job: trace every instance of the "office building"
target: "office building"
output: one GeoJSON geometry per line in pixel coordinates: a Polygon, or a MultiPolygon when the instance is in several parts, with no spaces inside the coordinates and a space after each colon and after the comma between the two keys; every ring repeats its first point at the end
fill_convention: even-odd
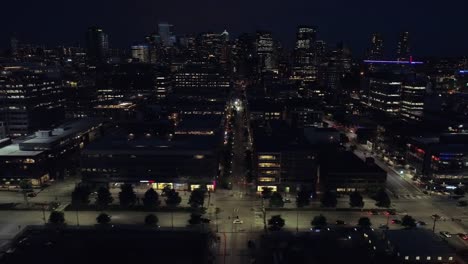
{"type": "Polygon", "coordinates": [[[323,157],[321,159],[320,164],[319,181],[323,190],[328,190],[347,193],[355,191],[363,192],[368,191],[375,191],[385,186],[387,175],[385,171],[375,164],[373,158],[368,158],[364,161],[351,152],[341,151],[343,152],[336,152],[328,153],[323,157]]]}
{"type": "Polygon", "coordinates": [[[158,33],[160,38],[163,45],[167,47],[173,46],[173,45],[175,42],[175,37],[173,36],[172,29],[173,25],[170,24],[166,22],[163,22],[158,24],[158,33]]]}
{"type": "Polygon", "coordinates": [[[371,37],[371,45],[369,50],[368,51],[367,58],[371,60],[382,60],[384,57],[384,41],[380,33],[373,33],[371,37]]]}
{"type": "Polygon", "coordinates": [[[295,191],[300,188],[306,186],[311,189],[315,187],[318,163],[317,153],[298,131],[292,129],[283,122],[279,121],[270,121],[263,127],[255,127],[253,131],[254,167],[254,171],[257,177],[257,191],[261,192],[264,187],[272,188],[275,191],[282,191],[286,192],[295,191]]]}
{"type": "Polygon", "coordinates": [[[86,38],[86,51],[89,65],[97,65],[101,64],[106,63],[109,53],[109,48],[108,35],[104,32],[102,28],[96,27],[91,27],[87,29],[86,38]]]}
{"type": "Polygon", "coordinates": [[[256,56],[258,60],[258,72],[262,73],[268,71],[277,71],[277,63],[275,51],[275,44],[271,32],[259,31],[256,35],[256,56]]]}
{"type": "Polygon", "coordinates": [[[439,184],[445,183],[457,187],[459,183],[468,184],[468,162],[466,161],[468,156],[468,134],[464,133],[449,133],[443,134],[438,137],[419,137],[411,138],[407,145],[408,147],[406,157],[409,163],[416,168],[418,174],[422,174],[425,178],[430,179],[439,184]]]}
{"type": "Polygon", "coordinates": [[[81,156],[81,171],[84,182],[93,185],[104,185],[119,183],[149,184],[157,189],[162,189],[167,185],[179,190],[191,190],[201,187],[209,189],[214,189],[219,166],[218,157],[218,147],[221,141],[216,135],[195,135],[197,130],[191,133],[184,129],[179,133],[187,132],[183,135],[177,135],[170,140],[151,134],[141,134],[130,133],[125,136],[114,135],[105,137],[84,149],[81,156]]]}
{"type": "Polygon", "coordinates": [[[230,87],[231,86],[229,78],[223,72],[220,68],[213,65],[202,65],[188,64],[175,74],[173,92],[175,96],[200,100],[215,101],[225,101],[230,87]]]}
{"type": "Polygon", "coordinates": [[[24,65],[13,65],[1,67],[0,78],[0,120],[5,124],[7,136],[17,137],[26,135],[38,129],[47,129],[51,125],[61,121],[64,117],[64,97],[62,83],[59,74],[56,69],[32,65],[28,66],[24,65]]]}
{"type": "Polygon", "coordinates": [[[81,120],[65,123],[51,130],[40,130],[22,140],[14,143],[7,139],[0,142],[0,178],[0,185],[4,188],[16,187],[21,180],[26,179],[31,180],[33,186],[39,186],[45,183],[51,179],[61,179],[75,172],[78,165],[77,153],[87,144],[100,136],[102,124],[101,120],[93,119],[79,119],[81,120]]]}
{"type": "Polygon", "coordinates": [[[135,46],[131,46],[131,56],[133,61],[144,63],[150,63],[151,59],[150,54],[150,46],[146,45],[133,45],[135,46]]]}
{"type": "Polygon", "coordinates": [[[425,79],[417,78],[416,76],[412,76],[405,79],[401,86],[401,94],[400,115],[405,119],[421,121],[423,117],[424,106],[425,102],[425,98],[427,85],[427,81],[425,79]]]}
{"type": "Polygon", "coordinates": [[[308,26],[299,26],[297,30],[296,37],[296,44],[294,52],[293,74],[293,78],[303,80],[312,81],[316,79],[315,43],[316,39],[316,29],[308,26]]]}
{"type": "Polygon", "coordinates": [[[410,36],[409,32],[402,32],[399,36],[398,42],[397,45],[397,60],[403,61],[410,60],[411,49],[410,48],[410,36]]]}
{"type": "Polygon", "coordinates": [[[382,76],[377,76],[371,77],[369,81],[368,96],[368,106],[377,110],[393,115],[398,114],[400,110],[401,94],[401,87],[402,83],[400,78],[398,76],[390,75],[386,75],[382,76]]]}

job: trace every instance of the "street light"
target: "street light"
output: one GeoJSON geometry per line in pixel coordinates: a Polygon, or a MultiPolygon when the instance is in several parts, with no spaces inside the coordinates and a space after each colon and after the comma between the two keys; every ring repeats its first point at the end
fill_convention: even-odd
{"type": "Polygon", "coordinates": [[[437,214],[433,214],[435,215],[432,215],[433,220],[434,218],[433,225],[433,230],[432,228],[433,233],[435,233],[435,229],[436,223],[439,219],[440,220],[441,217],[437,214]]]}

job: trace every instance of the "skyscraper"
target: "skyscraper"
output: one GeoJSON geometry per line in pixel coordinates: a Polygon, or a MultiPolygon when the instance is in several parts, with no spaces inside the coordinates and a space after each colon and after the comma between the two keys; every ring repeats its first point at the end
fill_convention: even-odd
{"type": "Polygon", "coordinates": [[[299,79],[316,80],[316,67],[315,54],[316,29],[308,26],[299,26],[297,30],[296,44],[294,54],[293,76],[299,79]]]}
{"type": "Polygon", "coordinates": [[[379,60],[383,59],[384,55],[384,41],[380,33],[373,33],[371,39],[371,44],[370,48],[368,52],[367,58],[371,60],[379,60]]]}
{"type": "Polygon", "coordinates": [[[147,45],[133,45],[135,46],[131,46],[131,51],[132,59],[139,61],[137,62],[146,63],[150,63],[150,47],[147,45]]]}
{"type": "Polygon", "coordinates": [[[158,24],[158,32],[161,39],[162,44],[165,46],[172,46],[174,43],[173,39],[172,30],[173,25],[170,24],[166,22],[163,22],[158,24]]]}
{"type": "Polygon", "coordinates": [[[277,70],[275,56],[274,47],[275,47],[273,38],[271,32],[259,31],[256,36],[256,53],[258,60],[258,66],[259,72],[272,71],[277,70]]]}
{"type": "Polygon", "coordinates": [[[109,46],[108,40],[108,36],[101,28],[97,27],[89,27],[86,36],[86,43],[88,63],[94,65],[105,63],[107,59],[109,46]]]}
{"type": "Polygon", "coordinates": [[[408,33],[407,31],[400,34],[399,39],[397,46],[397,59],[400,60],[409,60],[410,56],[410,38],[409,31],[408,33]]]}

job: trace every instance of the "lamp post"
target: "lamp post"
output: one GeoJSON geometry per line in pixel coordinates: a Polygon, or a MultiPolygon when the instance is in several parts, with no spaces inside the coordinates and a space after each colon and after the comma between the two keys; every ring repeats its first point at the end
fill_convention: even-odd
{"type": "Polygon", "coordinates": [[[435,214],[433,215],[432,216],[433,220],[434,219],[433,223],[433,227],[432,229],[433,233],[435,233],[435,229],[436,223],[441,217],[439,215],[435,214]]]}

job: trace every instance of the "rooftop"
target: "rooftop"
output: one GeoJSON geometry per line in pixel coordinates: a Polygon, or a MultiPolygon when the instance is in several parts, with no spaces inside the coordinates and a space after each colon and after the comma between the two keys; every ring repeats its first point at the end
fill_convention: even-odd
{"type": "Polygon", "coordinates": [[[430,230],[422,229],[404,229],[400,230],[387,230],[387,238],[400,254],[401,255],[415,255],[428,256],[426,255],[435,256],[441,256],[449,254],[454,254],[447,244],[441,238],[434,234],[430,230]]]}
{"type": "Polygon", "coordinates": [[[181,263],[209,263],[209,234],[185,230],[168,231],[134,226],[116,226],[112,228],[83,227],[77,228],[50,229],[38,227],[29,227],[13,244],[14,249],[12,253],[4,255],[0,262],[5,264],[36,263],[41,257],[47,263],[51,264],[74,263],[143,263],[147,262],[170,263],[176,264],[181,263]]]}
{"type": "Polygon", "coordinates": [[[19,145],[20,144],[10,144],[12,145],[8,145],[2,148],[0,148],[0,156],[9,156],[16,157],[14,156],[22,157],[26,157],[35,156],[40,154],[44,152],[42,151],[26,151],[20,150],[19,145]]]}

